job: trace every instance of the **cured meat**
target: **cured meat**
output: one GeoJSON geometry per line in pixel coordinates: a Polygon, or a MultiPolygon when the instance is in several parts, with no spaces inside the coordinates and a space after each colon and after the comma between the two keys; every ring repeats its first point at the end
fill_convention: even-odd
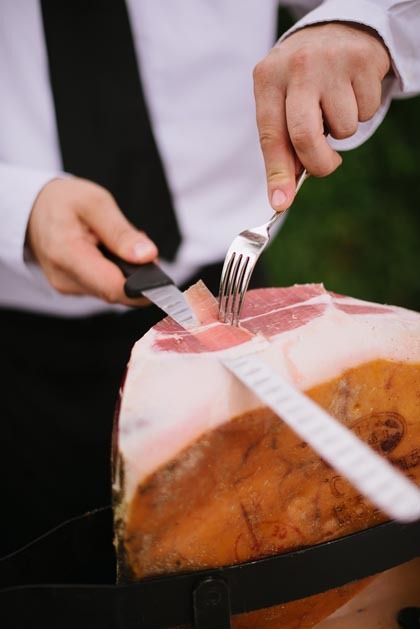
{"type": "MultiPolygon", "coordinates": [[[[201,282],[187,291],[187,296],[202,325],[192,331],[185,331],[168,317],[147,333],[133,348],[122,392],[115,432],[114,481],[116,542],[121,580],[235,563],[306,546],[341,536],[380,523],[386,517],[362,497],[236,379],[221,364],[217,352],[252,341],[261,334],[271,342],[262,356],[280,375],[294,384],[419,483],[420,479],[420,314],[400,308],[366,302],[326,291],[322,285],[307,285],[249,291],[239,329],[217,322],[217,302],[201,282]]],[[[232,625],[237,629],[292,627],[311,627],[351,597],[365,583],[361,582],[286,605],[236,617],[232,625]]]]}

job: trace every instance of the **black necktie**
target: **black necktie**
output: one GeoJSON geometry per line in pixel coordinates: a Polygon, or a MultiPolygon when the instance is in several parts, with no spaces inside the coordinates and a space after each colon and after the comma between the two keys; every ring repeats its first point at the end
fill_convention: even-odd
{"type": "Polygon", "coordinates": [[[130,25],[124,0],[41,0],[42,13],[49,64],[49,69],[64,169],[72,174],[89,179],[105,187],[112,193],[123,212],[132,223],[145,231],[157,244],[163,257],[172,260],[180,242],[180,235],[166,178],[153,134],[141,84],[130,25]]]}

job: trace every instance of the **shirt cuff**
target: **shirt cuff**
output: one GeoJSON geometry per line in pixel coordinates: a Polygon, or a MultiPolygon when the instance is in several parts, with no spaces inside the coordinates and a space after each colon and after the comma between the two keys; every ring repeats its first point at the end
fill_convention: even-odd
{"type": "Polygon", "coordinates": [[[370,138],[382,122],[386,114],[393,97],[404,91],[406,83],[403,69],[400,64],[393,37],[387,9],[367,0],[353,0],[351,3],[343,0],[326,0],[317,8],[307,14],[281,36],[278,44],[293,33],[307,26],[333,21],[352,22],[367,26],[376,31],[383,41],[389,52],[393,69],[393,75],[389,75],[383,80],[381,106],[371,120],[359,124],[356,133],[349,138],[338,140],[329,137],[328,142],[333,149],[341,151],[355,148],[370,138]]]}
{"type": "Polygon", "coordinates": [[[41,171],[28,168],[18,167],[0,163],[0,218],[2,227],[0,231],[0,258],[3,264],[21,274],[27,275],[31,272],[26,262],[25,242],[27,226],[32,208],[36,198],[44,186],[54,178],[66,176],[62,173],[41,171]]]}

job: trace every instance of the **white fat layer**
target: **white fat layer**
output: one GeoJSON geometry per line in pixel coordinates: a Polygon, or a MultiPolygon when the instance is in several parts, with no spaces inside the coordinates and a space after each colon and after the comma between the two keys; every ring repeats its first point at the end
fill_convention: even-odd
{"type": "MultiPolygon", "coordinates": [[[[164,336],[152,329],[134,345],[122,397],[119,420],[119,451],[124,463],[125,497],[129,500],[139,483],[204,433],[243,413],[254,410],[262,405],[258,398],[237,381],[218,360],[218,352],[206,352],[195,354],[156,351],[153,347],[155,340],[164,336]]],[[[305,304],[325,303],[330,304],[322,315],[302,326],[272,337],[269,344],[260,355],[281,375],[303,391],[337,377],[347,369],[378,359],[415,363],[420,361],[420,314],[400,308],[390,307],[392,312],[384,314],[347,314],[335,308],[329,295],[325,294],[309,299],[305,304]]],[[[346,297],[339,300],[340,304],[380,305],[346,297]]]]}

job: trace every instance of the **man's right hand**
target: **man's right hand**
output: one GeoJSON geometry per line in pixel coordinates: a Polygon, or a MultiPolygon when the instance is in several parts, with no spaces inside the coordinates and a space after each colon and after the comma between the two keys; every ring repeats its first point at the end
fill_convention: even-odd
{"type": "Polygon", "coordinates": [[[27,243],[34,257],[41,267],[51,285],[60,293],[72,295],[92,295],[110,303],[116,303],[140,306],[148,303],[146,299],[131,300],[126,297],[123,290],[125,278],[117,266],[105,258],[96,245],[103,243],[110,251],[128,262],[140,264],[150,262],[156,258],[158,253],[156,246],[144,233],[136,229],[124,216],[110,193],[102,187],[87,180],[76,178],[68,179],[55,179],[46,184],[39,194],[32,208],[27,228],[27,243]]]}

